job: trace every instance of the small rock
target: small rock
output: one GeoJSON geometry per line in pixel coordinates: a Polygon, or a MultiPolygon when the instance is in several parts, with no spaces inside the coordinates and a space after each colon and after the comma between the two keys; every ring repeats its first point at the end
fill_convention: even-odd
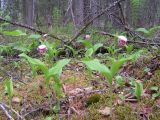
{"type": "Polygon", "coordinates": [[[12,100],[13,103],[20,103],[21,102],[20,98],[16,97],[13,97],[12,100]]]}
{"type": "Polygon", "coordinates": [[[4,79],[2,78],[4,77],[0,77],[0,80],[4,79]]]}
{"type": "Polygon", "coordinates": [[[99,113],[105,116],[109,116],[111,113],[111,108],[110,107],[106,107],[102,110],[98,110],[99,113]]]}

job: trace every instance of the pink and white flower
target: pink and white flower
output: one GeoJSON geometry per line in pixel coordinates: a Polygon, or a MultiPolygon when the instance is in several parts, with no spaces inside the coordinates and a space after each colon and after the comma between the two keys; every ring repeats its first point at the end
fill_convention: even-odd
{"type": "Polygon", "coordinates": [[[46,45],[40,45],[40,47],[39,45],[37,49],[40,54],[44,54],[47,50],[47,49],[46,45]]]}
{"type": "Polygon", "coordinates": [[[126,45],[127,41],[127,38],[124,36],[118,36],[118,46],[122,46],[126,45]]]}
{"type": "Polygon", "coordinates": [[[90,35],[85,35],[85,39],[89,40],[91,37],[90,35]]]}

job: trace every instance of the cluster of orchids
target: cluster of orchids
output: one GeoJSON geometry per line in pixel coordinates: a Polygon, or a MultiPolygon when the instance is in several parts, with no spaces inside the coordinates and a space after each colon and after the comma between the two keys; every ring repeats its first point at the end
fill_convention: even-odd
{"type": "MultiPolygon", "coordinates": [[[[121,46],[125,46],[127,42],[127,38],[124,36],[118,36],[118,46],[123,47],[121,46]]],[[[43,45],[38,46],[37,51],[41,54],[42,54],[46,53],[48,49],[47,49],[46,45],[42,44],[43,45]]],[[[85,39],[88,40],[92,37],[89,35],[85,35],[85,39]]]]}

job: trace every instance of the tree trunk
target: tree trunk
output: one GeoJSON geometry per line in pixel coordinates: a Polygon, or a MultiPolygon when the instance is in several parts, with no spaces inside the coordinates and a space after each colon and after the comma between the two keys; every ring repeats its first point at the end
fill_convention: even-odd
{"type": "Polygon", "coordinates": [[[34,6],[35,8],[34,0],[23,0],[23,4],[24,14],[24,22],[30,26],[33,26],[34,18],[34,6]]]}

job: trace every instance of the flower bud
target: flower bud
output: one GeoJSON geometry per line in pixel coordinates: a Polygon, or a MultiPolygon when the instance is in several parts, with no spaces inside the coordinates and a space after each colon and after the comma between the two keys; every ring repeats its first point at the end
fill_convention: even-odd
{"type": "Polygon", "coordinates": [[[89,40],[91,37],[90,35],[85,35],[85,39],[89,40]]]}

